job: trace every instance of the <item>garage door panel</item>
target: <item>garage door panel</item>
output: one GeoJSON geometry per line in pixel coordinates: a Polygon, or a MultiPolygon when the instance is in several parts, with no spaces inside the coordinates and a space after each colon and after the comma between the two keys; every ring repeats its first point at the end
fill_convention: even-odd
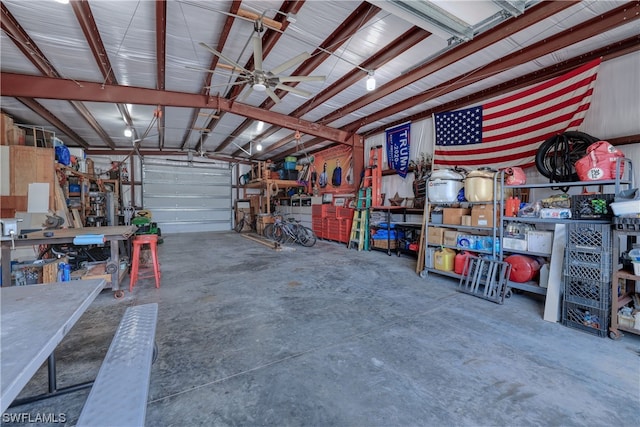
{"type": "Polygon", "coordinates": [[[232,208],[231,173],[230,169],[210,166],[195,166],[184,163],[144,162],[143,167],[143,198],[144,208],[151,212],[153,221],[157,223],[163,233],[182,232],[227,231],[231,229],[232,208]]]}
{"type": "Polygon", "coordinates": [[[223,222],[228,223],[229,221],[227,211],[218,211],[191,209],[166,209],[162,208],[153,210],[153,221],[159,223],[187,221],[186,222],[192,221],[209,222],[223,222]]]}
{"type": "Polygon", "coordinates": [[[154,182],[147,182],[144,186],[144,191],[147,197],[165,198],[169,197],[178,199],[185,198],[202,197],[208,199],[215,199],[229,201],[229,182],[226,186],[218,185],[200,185],[192,184],[188,185],[174,184],[166,184],[154,182]]]}
{"type": "Polygon", "coordinates": [[[150,209],[154,208],[159,209],[190,209],[213,210],[224,210],[228,215],[230,211],[228,207],[229,201],[225,199],[206,198],[198,197],[162,198],[155,196],[145,197],[145,209],[150,209]]]}

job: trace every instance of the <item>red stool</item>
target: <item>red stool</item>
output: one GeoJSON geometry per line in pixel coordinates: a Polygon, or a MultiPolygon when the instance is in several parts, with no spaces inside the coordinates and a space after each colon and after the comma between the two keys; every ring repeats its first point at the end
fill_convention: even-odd
{"type": "Polygon", "coordinates": [[[155,277],[156,288],[160,288],[160,277],[161,279],[160,267],[157,254],[157,248],[158,236],[154,234],[136,235],[133,240],[133,250],[132,263],[130,275],[130,285],[129,289],[131,293],[134,286],[139,278],[146,278],[155,277]],[[147,244],[149,245],[152,257],[153,267],[143,268],[140,267],[140,254],[142,246],[147,244]],[[139,273],[143,273],[145,275],[139,275],[139,273]],[[151,273],[151,269],[153,273],[152,277],[151,273]]]}

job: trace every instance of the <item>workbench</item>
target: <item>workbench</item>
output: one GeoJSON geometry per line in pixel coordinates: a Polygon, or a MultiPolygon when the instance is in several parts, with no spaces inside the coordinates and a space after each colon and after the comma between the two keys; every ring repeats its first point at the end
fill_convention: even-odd
{"type": "MultiPolygon", "coordinates": [[[[120,275],[121,271],[120,266],[118,241],[128,241],[135,233],[138,227],[131,225],[129,226],[112,226],[81,228],[73,228],[37,231],[26,234],[25,237],[15,238],[12,244],[18,247],[45,245],[66,244],[73,243],[75,237],[85,235],[103,235],[105,244],[110,243],[110,260],[109,265],[115,265],[115,271],[111,271],[111,286],[117,299],[123,296],[123,292],[120,288],[120,275]],[[45,233],[53,233],[53,236],[45,236],[45,233]]],[[[1,244],[2,284],[11,284],[11,256],[12,240],[6,237],[2,237],[1,244]]]]}

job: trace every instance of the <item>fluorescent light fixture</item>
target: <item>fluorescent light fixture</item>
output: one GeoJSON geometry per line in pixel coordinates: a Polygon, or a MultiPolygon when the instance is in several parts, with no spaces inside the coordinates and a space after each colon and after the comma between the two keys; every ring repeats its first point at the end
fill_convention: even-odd
{"type": "Polygon", "coordinates": [[[366,90],[369,91],[375,90],[376,86],[376,81],[374,75],[374,71],[370,71],[369,70],[368,75],[366,82],[366,90]]]}
{"type": "Polygon", "coordinates": [[[266,85],[262,83],[256,83],[251,87],[255,90],[259,92],[264,92],[266,89],[266,85]]]}
{"type": "MultiPolygon", "coordinates": [[[[426,1],[400,0],[369,0],[369,2],[379,7],[386,12],[390,13],[404,20],[446,40],[453,36],[461,40],[472,40],[474,33],[473,29],[469,24],[443,9],[438,6],[436,2],[426,1]]],[[[457,2],[447,2],[455,4],[457,2]]]]}
{"type": "Polygon", "coordinates": [[[124,131],[124,136],[127,137],[131,137],[133,133],[131,129],[128,127],[126,127],[124,131]]]}

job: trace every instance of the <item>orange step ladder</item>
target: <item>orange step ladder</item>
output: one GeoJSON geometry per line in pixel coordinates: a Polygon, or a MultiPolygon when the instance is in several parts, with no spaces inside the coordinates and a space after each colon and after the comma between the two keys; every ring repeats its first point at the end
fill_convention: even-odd
{"type": "Polygon", "coordinates": [[[368,165],[365,167],[363,180],[361,184],[362,188],[371,187],[371,206],[382,206],[383,203],[381,191],[382,183],[382,167],[380,163],[383,155],[382,150],[382,146],[378,145],[370,148],[368,165]]]}

